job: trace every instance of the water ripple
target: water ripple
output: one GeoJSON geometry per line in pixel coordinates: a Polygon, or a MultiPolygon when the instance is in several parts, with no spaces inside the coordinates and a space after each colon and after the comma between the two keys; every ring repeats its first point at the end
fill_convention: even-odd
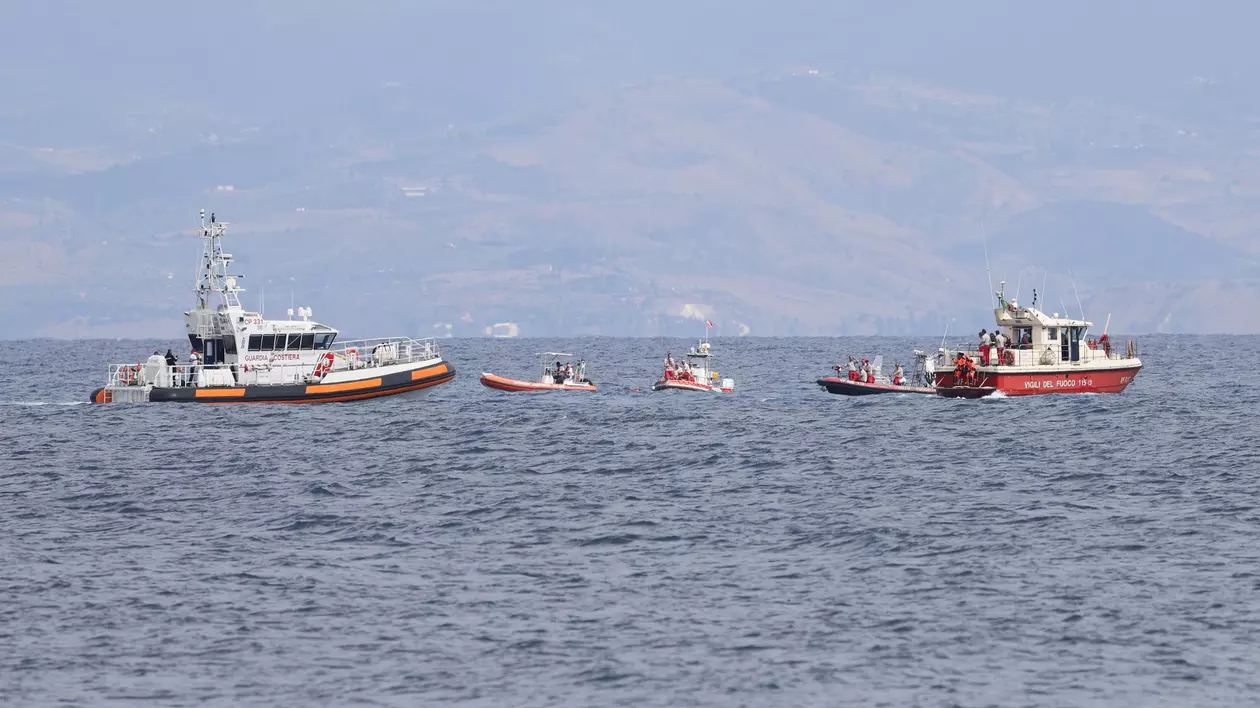
{"type": "Polygon", "coordinates": [[[906,395],[853,400],[826,395],[809,381],[849,352],[901,357],[925,343],[911,340],[721,340],[716,347],[741,390],[729,397],[631,393],[649,382],[669,341],[592,339],[567,342],[454,340],[445,347],[461,371],[524,372],[540,346],[585,352],[602,391],[580,396],[522,396],[485,390],[470,373],[422,394],[352,404],[303,407],[81,406],[105,362],[170,346],[166,343],[92,342],[102,362],[85,361],[80,344],[0,343],[10,362],[34,346],[46,359],[29,378],[0,377],[0,531],[7,542],[0,577],[0,704],[161,704],[573,706],[600,705],[1247,705],[1255,703],[1254,648],[1260,633],[1260,506],[1260,444],[1251,413],[1260,406],[1258,339],[1151,337],[1147,370],[1124,396],[1071,396],[967,402],[906,395]],[[1206,353],[1201,367],[1183,365],[1190,350],[1206,353]]]}

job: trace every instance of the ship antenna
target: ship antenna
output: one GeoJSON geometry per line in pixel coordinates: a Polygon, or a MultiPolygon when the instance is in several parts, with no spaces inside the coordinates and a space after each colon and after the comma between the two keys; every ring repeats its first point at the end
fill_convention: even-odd
{"type": "Polygon", "coordinates": [[[941,342],[940,349],[944,349],[945,343],[948,335],[948,331],[950,326],[954,320],[951,318],[950,322],[946,326],[942,338],[941,342]]]}
{"type": "Polygon", "coordinates": [[[1082,305],[1075,285],[1074,278],[1072,274],[1070,267],[1069,269],[1069,275],[1071,282],[1074,294],[1076,298],[1078,304],[1078,308],[1081,313],[1081,320],[1084,321],[1085,317],[1082,305]]]}
{"type": "Polygon", "coordinates": [[[1045,299],[1045,295],[1046,285],[1048,278],[1048,271],[1043,271],[1043,286],[1041,290],[1041,297],[1044,304],[1045,299]]]}

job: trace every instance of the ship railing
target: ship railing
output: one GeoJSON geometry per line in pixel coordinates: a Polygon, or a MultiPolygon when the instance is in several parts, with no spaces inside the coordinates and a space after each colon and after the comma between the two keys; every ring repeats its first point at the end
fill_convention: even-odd
{"type": "Polygon", "coordinates": [[[336,356],[349,363],[350,367],[355,369],[396,364],[403,364],[433,360],[440,357],[440,351],[435,338],[387,337],[361,339],[335,342],[331,350],[336,356]]]}
{"type": "MultiPolygon", "coordinates": [[[[107,387],[127,386],[190,387],[248,385],[277,385],[309,382],[319,378],[314,373],[317,365],[306,363],[229,364],[199,365],[180,363],[173,365],[144,362],[134,364],[111,364],[108,368],[107,387]]],[[[345,368],[356,369],[430,361],[441,355],[435,338],[388,337],[353,340],[337,343],[330,351],[340,360],[331,367],[337,371],[345,368]]]]}
{"type": "MultiPolygon", "coordinates": [[[[1003,360],[998,366],[1060,366],[1064,364],[1061,344],[1020,345],[1006,348],[1002,353],[1003,360]]],[[[1138,357],[1138,344],[1132,340],[1113,340],[1109,342],[1109,349],[1097,344],[1093,348],[1083,340],[1079,347],[1079,363],[1104,359],[1111,360],[1122,360],[1138,357]]],[[[977,364],[981,364],[983,356],[977,348],[964,346],[947,349],[946,360],[943,366],[938,356],[935,362],[936,369],[953,368],[953,353],[961,351],[972,358],[977,364]]],[[[998,363],[996,347],[991,350],[990,362],[998,363]]]]}
{"type": "Polygon", "coordinates": [[[319,380],[314,374],[314,366],[310,364],[234,364],[196,365],[185,363],[159,365],[144,362],[137,364],[113,364],[109,366],[107,387],[138,387],[151,386],[163,388],[186,388],[249,385],[289,385],[297,383],[310,383],[319,380]]]}

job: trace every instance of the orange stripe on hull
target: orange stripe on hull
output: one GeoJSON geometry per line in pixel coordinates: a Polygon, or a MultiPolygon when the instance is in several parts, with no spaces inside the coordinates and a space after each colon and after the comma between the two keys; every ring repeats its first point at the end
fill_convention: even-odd
{"type": "Polygon", "coordinates": [[[417,380],[427,378],[449,372],[449,366],[444,362],[424,369],[416,370],[411,373],[411,380],[417,380]]]}
{"type": "Polygon", "coordinates": [[[308,385],[305,390],[306,394],[334,393],[336,392],[360,390],[370,388],[379,387],[382,383],[382,378],[378,378],[332,384],[322,384],[308,385]]]}
{"type": "Polygon", "coordinates": [[[197,389],[195,392],[195,398],[239,398],[244,397],[246,392],[244,388],[220,389],[206,388],[208,389],[197,389]]]}

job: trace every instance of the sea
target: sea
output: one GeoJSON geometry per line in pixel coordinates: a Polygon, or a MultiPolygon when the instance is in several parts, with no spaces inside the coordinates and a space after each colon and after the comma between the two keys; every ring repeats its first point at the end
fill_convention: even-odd
{"type": "Polygon", "coordinates": [[[851,398],[827,394],[814,381],[851,354],[911,364],[913,349],[936,349],[933,338],[714,338],[715,369],[736,381],[733,395],[649,391],[667,351],[679,356],[694,339],[450,339],[440,345],[459,373],[452,383],[399,397],[308,406],[88,405],[110,362],[139,362],[156,350],[187,354],[184,341],[0,341],[0,704],[16,706],[1243,706],[1260,702],[1260,337],[1148,335],[1136,338],[1146,366],[1126,392],[957,400],[907,394],[851,398]],[[478,385],[481,371],[529,379],[545,349],[585,358],[598,393],[506,394],[478,385]]]}

